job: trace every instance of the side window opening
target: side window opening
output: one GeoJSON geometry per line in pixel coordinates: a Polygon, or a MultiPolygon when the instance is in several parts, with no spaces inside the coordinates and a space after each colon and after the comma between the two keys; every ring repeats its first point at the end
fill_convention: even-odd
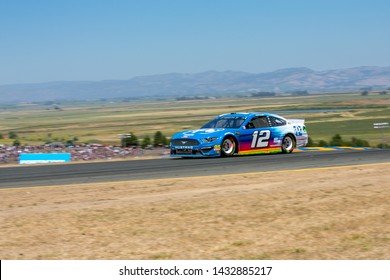
{"type": "Polygon", "coordinates": [[[251,120],[248,124],[248,128],[260,128],[267,127],[269,126],[268,122],[267,117],[263,116],[261,117],[256,117],[251,120]]]}
{"type": "Polygon", "coordinates": [[[271,122],[272,126],[281,126],[286,125],[286,121],[282,119],[274,117],[270,117],[271,122]]]}

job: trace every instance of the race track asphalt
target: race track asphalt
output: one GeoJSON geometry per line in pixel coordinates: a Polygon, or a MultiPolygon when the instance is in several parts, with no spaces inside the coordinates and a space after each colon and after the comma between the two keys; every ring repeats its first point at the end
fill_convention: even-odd
{"type": "Polygon", "coordinates": [[[390,162],[390,150],[369,149],[366,150],[309,151],[297,152],[290,154],[282,154],[247,156],[239,156],[228,158],[178,159],[162,158],[158,159],[103,162],[94,162],[74,164],[61,164],[49,165],[0,167],[0,188],[14,188],[38,186],[54,186],[68,184],[74,184],[136,180],[198,176],[233,174],[268,171],[300,169],[378,163],[390,162]]]}

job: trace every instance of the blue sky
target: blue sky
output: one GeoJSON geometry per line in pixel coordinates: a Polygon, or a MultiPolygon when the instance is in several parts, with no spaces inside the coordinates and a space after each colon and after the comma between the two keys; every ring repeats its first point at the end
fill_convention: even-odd
{"type": "Polygon", "coordinates": [[[260,73],[291,67],[307,67],[317,70],[324,70],[362,66],[390,66],[390,1],[384,0],[356,1],[336,0],[317,1],[311,0],[131,0],[61,0],[0,0],[0,85],[19,83],[33,83],[55,81],[126,79],[136,76],[177,72],[184,73],[193,73],[211,70],[222,71],[230,70],[260,73]]]}

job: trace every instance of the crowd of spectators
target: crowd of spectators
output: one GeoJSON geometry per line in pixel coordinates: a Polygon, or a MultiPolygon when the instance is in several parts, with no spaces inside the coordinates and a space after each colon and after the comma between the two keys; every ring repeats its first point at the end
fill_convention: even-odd
{"type": "Polygon", "coordinates": [[[143,149],[139,147],[129,147],[121,148],[123,147],[105,145],[95,144],[88,145],[86,144],[82,144],[74,146],[67,146],[60,144],[47,144],[49,145],[26,146],[16,146],[0,145],[0,164],[11,164],[18,163],[20,154],[23,153],[71,153],[71,161],[80,161],[103,160],[121,159],[142,157],[151,156],[160,156],[167,155],[170,151],[164,148],[148,149],[143,149]]]}

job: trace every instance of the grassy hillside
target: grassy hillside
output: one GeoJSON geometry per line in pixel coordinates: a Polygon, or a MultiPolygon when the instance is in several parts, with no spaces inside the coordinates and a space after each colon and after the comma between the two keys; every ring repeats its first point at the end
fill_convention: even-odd
{"type": "MultiPolygon", "coordinates": [[[[15,140],[7,138],[11,131],[16,133],[21,144],[42,144],[48,141],[63,141],[77,136],[79,142],[98,142],[110,144],[119,144],[119,134],[133,132],[141,139],[147,135],[151,136],[157,131],[161,131],[169,137],[179,130],[197,128],[218,114],[233,112],[261,111],[278,113],[288,118],[305,118],[310,137],[315,141],[324,140],[329,141],[334,134],[341,134],[346,140],[352,137],[356,137],[369,141],[372,146],[380,143],[381,134],[379,130],[373,128],[373,122],[390,122],[390,95],[381,95],[373,93],[367,96],[356,94],[313,95],[301,97],[248,98],[227,98],[204,100],[177,101],[111,102],[70,103],[45,105],[38,105],[24,104],[16,106],[0,108],[0,133],[3,137],[0,144],[10,144],[15,140]]],[[[390,129],[386,129],[384,137],[390,138],[390,129]]]]}

